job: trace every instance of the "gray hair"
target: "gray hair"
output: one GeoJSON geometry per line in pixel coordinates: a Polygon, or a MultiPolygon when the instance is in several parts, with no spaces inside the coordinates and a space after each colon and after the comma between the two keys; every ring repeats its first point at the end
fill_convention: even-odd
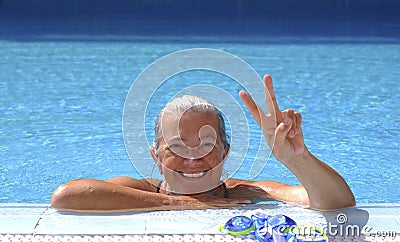
{"type": "Polygon", "coordinates": [[[154,147],[156,151],[159,146],[162,136],[161,123],[161,119],[164,113],[172,113],[178,115],[180,115],[189,110],[198,113],[202,113],[209,112],[213,113],[218,117],[219,121],[219,127],[218,134],[220,137],[225,150],[229,145],[228,136],[226,132],[225,122],[221,111],[212,103],[208,100],[202,97],[189,95],[184,95],[184,96],[176,98],[172,100],[163,107],[157,117],[155,125],[155,132],[154,147]]]}

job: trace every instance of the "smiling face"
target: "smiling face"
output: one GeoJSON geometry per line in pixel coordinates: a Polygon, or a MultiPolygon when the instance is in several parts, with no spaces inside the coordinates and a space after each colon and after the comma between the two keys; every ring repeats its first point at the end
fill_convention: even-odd
{"type": "Polygon", "coordinates": [[[152,148],[152,155],[156,160],[161,173],[165,178],[171,192],[182,194],[191,194],[204,192],[213,189],[219,185],[222,172],[223,162],[229,151],[229,146],[225,149],[219,133],[219,124],[220,120],[216,114],[211,112],[195,112],[189,110],[182,115],[179,120],[179,116],[169,113],[164,114],[162,118],[162,137],[157,152],[152,148]]]}

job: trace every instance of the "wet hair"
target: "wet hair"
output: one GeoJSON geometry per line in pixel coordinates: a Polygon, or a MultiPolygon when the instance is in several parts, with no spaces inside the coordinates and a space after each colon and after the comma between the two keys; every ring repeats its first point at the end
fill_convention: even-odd
{"type": "Polygon", "coordinates": [[[229,144],[229,140],[228,136],[226,132],[225,122],[221,111],[212,103],[208,100],[202,97],[189,95],[185,95],[181,97],[175,98],[165,105],[161,110],[157,117],[155,125],[155,138],[153,144],[156,151],[159,146],[162,136],[161,121],[163,114],[167,113],[171,113],[175,115],[181,116],[184,112],[191,111],[197,113],[208,113],[206,112],[214,113],[218,117],[219,121],[219,129],[217,132],[220,137],[222,142],[225,150],[229,144]]]}

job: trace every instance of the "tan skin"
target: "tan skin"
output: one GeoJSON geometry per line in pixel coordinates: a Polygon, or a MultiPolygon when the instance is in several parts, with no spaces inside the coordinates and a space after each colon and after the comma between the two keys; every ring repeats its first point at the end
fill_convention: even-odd
{"type": "Polygon", "coordinates": [[[299,180],[301,185],[294,186],[274,181],[250,181],[230,178],[224,181],[227,188],[228,199],[224,197],[225,192],[221,184],[220,178],[223,164],[229,152],[229,146],[224,148],[220,137],[214,133],[205,131],[201,133],[200,128],[206,125],[218,131],[218,119],[213,113],[199,113],[189,112],[184,114],[180,120],[173,115],[164,115],[163,120],[163,138],[156,152],[155,147],[150,147],[151,154],[158,166],[160,172],[166,178],[161,184],[160,194],[155,185],[161,181],[153,179],[144,179],[140,180],[129,177],[117,177],[105,181],[89,179],[74,180],[62,185],[53,193],[51,204],[55,209],[90,212],[141,211],[185,209],[197,209],[231,207],[245,204],[261,200],[274,200],[306,206],[318,210],[329,210],[338,209],[355,205],[354,197],[348,185],[338,173],[310,153],[305,145],[301,127],[301,114],[290,110],[280,111],[277,104],[272,83],[272,79],[268,74],[264,78],[265,103],[269,114],[264,113],[260,106],[245,92],[241,91],[239,95],[262,130],[268,144],[271,148],[276,159],[283,163],[299,180]],[[174,141],[179,130],[180,140],[190,148],[186,150],[189,154],[182,154],[176,151],[174,147],[181,147],[174,141]],[[204,145],[206,151],[202,154],[199,147],[204,145]],[[201,142],[209,138],[209,142],[201,142]]]}

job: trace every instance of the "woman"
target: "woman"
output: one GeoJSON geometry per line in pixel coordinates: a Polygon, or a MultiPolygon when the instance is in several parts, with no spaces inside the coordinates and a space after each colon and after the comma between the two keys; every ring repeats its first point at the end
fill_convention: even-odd
{"type": "Polygon", "coordinates": [[[246,92],[242,91],[238,94],[259,125],[276,159],[283,163],[298,178],[302,185],[294,186],[272,181],[250,181],[230,178],[221,182],[222,166],[229,152],[229,144],[226,136],[224,120],[219,110],[208,101],[200,97],[188,96],[173,100],[162,109],[157,119],[155,131],[156,135],[154,145],[150,147],[150,152],[165,180],[145,179],[139,180],[128,177],[117,177],[104,181],[88,179],[73,180],[59,187],[53,194],[51,203],[54,208],[62,210],[112,212],[110,211],[142,210],[198,209],[235,206],[261,200],[274,200],[308,206],[313,209],[324,210],[338,209],[355,205],[354,197],[348,185],[337,172],[311,154],[305,146],[301,126],[301,114],[292,110],[280,111],[277,104],[270,75],[265,75],[264,80],[265,99],[268,112],[267,116],[246,92]]]}

